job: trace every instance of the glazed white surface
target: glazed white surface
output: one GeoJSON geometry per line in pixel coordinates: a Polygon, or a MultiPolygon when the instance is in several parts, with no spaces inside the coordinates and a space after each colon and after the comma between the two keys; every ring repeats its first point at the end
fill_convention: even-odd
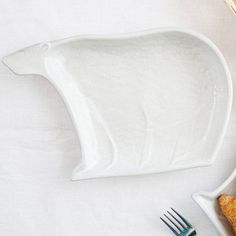
{"type": "Polygon", "coordinates": [[[228,123],[232,101],[232,85],[230,73],[223,57],[214,44],[206,38],[194,32],[174,29],[158,29],[154,30],[120,35],[90,36],[79,36],[54,42],[43,43],[23,49],[4,57],[3,61],[11,70],[20,75],[29,74],[38,74],[43,76],[51,82],[62,96],[74,122],[78,134],[82,152],[82,157],[72,176],[73,180],[101,177],[134,175],[163,172],[173,170],[207,165],[212,164],[219,149],[228,123]]]}
{"type": "MultiPolygon", "coordinates": [[[[235,152],[236,130],[235,104],[231,117],[231,121],[222,147],[213,166],[163,174],[129,177],[100,179],[77,182],[68,181],[80,154],[79,143],[69,116],[59,95],[50,83],[38,76],[26,76],[20,78],[7,69],[4,65],[0,65],[0,128],[0,180],[1,186],[0,191],[0,235],[9,236],[40,236],[44,235],[63,236],[73,236],[77,235],[90,236],[141,236],[145,235],[154,236],[158,235],[169,236],[170,233],[159,220],[159,216],[167,209],[173,206],[188,218],[197,229],[199,235],[219,235],[212,223],[200,208],[191,198],[191,194],[200,190],[213,190],[225,180],[236,166],[235,152]]],[[[173,26],[180,27],[186,27],[204,34],[217,44],[228,62],[235,84],[236,66],[236,47],[235,16],[228,10],[223,1],[219,0],[180,1],[174,0],[134,0],[116,1],[108,0],[92,1],[69,0],[33,1],[8,1],[2,0],[0,10],[0,29],[1,33],[0,54],[1,58],[9,53],[36,43],[79,34],[97,34],[124,33],[152,28],[173,26]]]]}

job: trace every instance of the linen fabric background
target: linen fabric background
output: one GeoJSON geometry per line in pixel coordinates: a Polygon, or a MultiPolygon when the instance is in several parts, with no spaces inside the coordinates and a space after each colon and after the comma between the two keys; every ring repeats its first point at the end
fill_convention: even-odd
{"type": "MultiPolygon", "coordinates": [[[[196,227],[199,235],[218,235],[213,225],[198,206],[191,198],[191,194],[200,190],[211,190],[218,186],[231,172],[236,166],[236,109],[234,104],[230,122],[224,142],[215,164],[210,167],[193,169],[177,172],[142,176],[99,179],[76,182],[70,182],[71,174],[80,157],[80,148],[78,139],[66,109],[59,95],[48,81],[39,76],[17,76],[0,63],[0,222],[0,235],[7,236],[114,236],[154,236],[158,235],[167,236],[171,234],[159,220],[159,216],[170,207],[174,207],[183,213],[196,227]]],[[[230,11],[222,0],[200,0],[196,1],[182,0],[72,0],[30,0],[0,0],[0,58],[14,51],[36,43],[82,34],[103,34],[132,32],[161,27],[182,27],[203,33],[213,41],[220,49],[228,62],[234,85],[236,78],[236,17],[230,11]]]]}

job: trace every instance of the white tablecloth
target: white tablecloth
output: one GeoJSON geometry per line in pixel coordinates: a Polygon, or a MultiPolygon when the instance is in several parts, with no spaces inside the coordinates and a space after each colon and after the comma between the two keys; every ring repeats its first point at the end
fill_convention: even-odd
{"type": "MultiPolygon", "coordinates": [[[[159,216],[171,206],[182,212],[195,226],[200,235],[218,235],[214,227],[201,210],[191,198],[192,193],[201,190],[211,190],[218,186],[230,173],[236,166],[236,108],[233,107],[231,119],[224,142],[214,166],[158,175],[101,179],[78,182],[70,182],[70,175],[80,156],[79,142],[66,109],[59,95],[48,81],[39,76],[17,76],[0,64],[0,222],[0,235],[5,236],[148,236],[166,236],[171,234],[159,220],[159,216]]],[[[229,65],[234,83],[236,79],[236,18],[227,8],[222,0],[98,0],[0,0],[0,57],[21,48],[38,42],[57,39],[79,34],[89,34],[120,33],[169,26],[185,27],[202,33],[209,37],[222,51],[229,65]]]]}

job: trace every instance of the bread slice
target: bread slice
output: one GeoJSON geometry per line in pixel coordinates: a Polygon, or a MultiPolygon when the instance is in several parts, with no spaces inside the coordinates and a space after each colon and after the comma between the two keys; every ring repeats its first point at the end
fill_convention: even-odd
{"type": "Polygon", "coordinates": [[[218,199],[219,205],[221,210],[223,214],[227,219],[231,225],[234,231],[234,232],[236,236],[236,196],[229,195],[223,194],[218,199]]]}

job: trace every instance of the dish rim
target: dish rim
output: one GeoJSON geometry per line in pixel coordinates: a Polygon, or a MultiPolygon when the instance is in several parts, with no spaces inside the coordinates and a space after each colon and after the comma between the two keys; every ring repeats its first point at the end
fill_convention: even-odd
{"type": "Polygon", "coordinates": [[[215,190],[211,191],[200,191],[196,193],[192,194],[192,198],[200,207],[214,225],[219,232],[224,235],[227,236],[222,230],[223,230],[224,226],[222,223],[218,223],[222,221],[219,220],[219,222],[216,220],[211,218],[210,215],[208,208],[203,205],[200,199],[208,199],[217,200],[217,197],[221,194],[223,190],[227,188],[228,184],[229,185],[235,180],[236,176],[236,167],[231,174],[223,181],[223,183],[218,186],[215,190]]]}

